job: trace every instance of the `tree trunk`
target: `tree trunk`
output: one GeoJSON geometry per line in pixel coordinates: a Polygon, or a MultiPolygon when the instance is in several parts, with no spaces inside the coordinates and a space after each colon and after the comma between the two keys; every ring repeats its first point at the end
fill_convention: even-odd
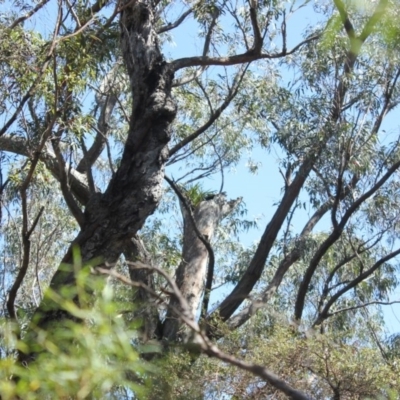
{"type": "MultiPolygon", "coordinates": [[[[72,249],[74,245],[80,248],[83,261],[89,261],[99,256],[106,265],[114,264],[126,246],[126,241],[134,236],[143,225],[147,217],[154,212],[161,198],[165,163],[168,156],[167,144],[170,139],[170,126],[176,114],[176,107],[171,96],[173,73],[169,65],[164,60],[160,51],[157,36],[154,30],[154,17],[150,3],[126,1],[120,5],[122,9],[120,22],[121,32],[121,46],[130,81],[133,101],[129,130],[121,163],[104,194],[96,194],[91,197],[86,207],[84,225],[63,260],[63,268],[58,270],[53,278],[50,286],[52,290],[58,293],[66,287],[75,288],[75,275],[72,263],[72,249]]],[[[70,317],[61,307],[45,298],[35,313],[34,322],[36,326],[45,329],[49,324],[61,319],[70,317]]],[[[34,329],[30,329],[27,340],[35,336],[34,329]]]]}
{"type": "MultiPolygon", "coordinates": [[[[161,335],[158,331],[160,328],[160,321],[155,299],[151,295],[149,292],[142,288],[136,288],[133,293],[133,301],[135,308],[134,316],[140,318],[142,322],[140,329],[139,327],[140,338],[143,343],[145,343],[153,339],[159,339],[161,335]]],[[[139,261],[150,266],[152,262],[149,254],[145,248],[143,243],[139,237],[136,236],[128,241],[124,254],[126,261],[131,262],[135,262],[139,261]]],[[[134,282],[142,282],[154,291],[154,277],[152,271],[144,269],[139,269],[129,268],[129,273],[130,279],[134,282]]]]}
{"type": "MultiPolygon", "coordinates": [[[[200,308],[200,303],[204,293],[209,255],[205,246],[198,236],[193,226],[192,219],[185,207],[181,203],[181,208],[184,224],[183,240],[182,261],[177,269],[176,276],[177,285],[188,304],[193,317],[196,318],[200,308]]],[[[240,199],[227,202],[224,195],[217,195],[212,199],[203,201],[195,207],[192,213],[194,221],[199,232],[209,243],[218,226],[219,222],[231,212],[237,205],[240,199]]],[[[183,325],[170,310],[168,311],[163,330],[163,337],[169,341],[185,341],[188,339],[183,325]]],[[[179,302],[172,296],[170,304],[179,309],[179,302]]]]}

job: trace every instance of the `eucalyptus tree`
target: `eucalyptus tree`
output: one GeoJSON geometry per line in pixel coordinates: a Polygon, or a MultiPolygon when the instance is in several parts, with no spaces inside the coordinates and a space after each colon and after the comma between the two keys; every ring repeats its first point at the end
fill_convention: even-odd
{"type": "MultiPolygon", "coordinates": [[[[97,273],[110,274],[119,259],[126,263],[131,283],[139,287],[132,296],[139,305],[133,316],[143,316],[142,342],[158,341],[164,347],[194,339],[192,321],[199,320],[206,342],[220,339],[221,346],[230,343],[229,332],[245,332],[259,317],[267,330],[289,322],[300,332],[340,333],[344,342],[363,335],[354,325],[355,320],[363,321],[366,309],[388,303],[390,293],[396,286],[396,262],[398,256],[399,136],[386,134],[385,120],[399,105],[398,4],[387,0],[362,4],[341,1],[301,2],[237,2],[233,1],[163,2],[140,1],[57,3],[45,0],[37,4],[20,3],[1,16],[1,118],[0,141],[4,180],[1,187],[3,214],[3,314],[21,327],[26,345],[35,342],[42,333],[77,316],[51,295],[43,295],[42,285],[49,281],[51,293],[67,293],[77,305],[82,284],[77,269],[86,263],[97,273]],[[223,190],[225,176],[251,151],[277,153],[283,188],[271,217],[253,249],[240,245],[244,232],[253,225],[244,216],[246,193],[232,201],[223,190]],[[306,28],[300,35],[290,35],[292,18],[305,8],[322,21],[306,28]],[[211,290],[228,282],[233,291],[212,309],[209,304],[211,290]],[[221,188],[204,189],[211,175],[221,176],[221,188]],[[165,283],[164,271],[176,276],[176,292],[165,283]],[[307,217],[302,228],[292,228],[297,214],[307,217]],[[318,223],[325,225],[324,232],[314,232],[318,223]],[[50,31],[40,23],[45,20],[53,24],[50,31]],[[170,50],[175,37],[179,51],[170,50]],[[28,315],[33,321],[26,327],[28,315]]],[[[293,374],[282,371],[283,379],[256,365],[253,369],[222,355],[212,347],[202,347],[207,353],[257,374],[266,384],[266,391],[278,390],[292,397],[360,395],[359,386],[350,391],[348,374],[332,382],[318,360],[308,360],[308,371],[301,364],[293,374]]],[[[249,380],[233,396],[255,395],[257,387],[249,380]]],[[[18,352],[23,364],[31,362],[39,355],[34,348],[18,352]]],[[[83,284],[91,297],[93,274],[86,274],[83,284]]],[[[388,390],[396,384],[385,381],[377,390],[388,390]]],[[[277,177],[260,176],[260,185],[277,177]]],[[[378,348],[382,346],[373,329],[374,344],[378,348]]],[[[282,365],[290,366],[282,348],[282,365]]],[[[382,366],[390,362],[382,349],[382,366]]],[[[321,349],[334,345],[323,342],[321,349]]]]}

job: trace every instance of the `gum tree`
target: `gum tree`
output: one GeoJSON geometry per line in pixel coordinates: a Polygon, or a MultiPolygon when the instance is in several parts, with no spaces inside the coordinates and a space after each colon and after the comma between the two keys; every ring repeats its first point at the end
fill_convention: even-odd
{"type": "MultiPolygon", "coordinates": [[[[239,329],[271,304],[301,330],[338,331],[366,307],[387,303],[390,292],[396,285],[397,232],[400,158],[397,135],[384,135],[383,122],[399,105],[397,6],[386,0],[360,6],[339,0],[317,2],[313,12],[323,22],[306,28],[296,43],[290,33],[290,17],[303,8],[311,10],[310,2],[205,2],[181,3],[136,1],[77,3],[44,1],[35,5],[23,4],[2,16],[1,62],[2,70],[0,147],[4,164],[2,190],[4,247],[8,255],[3,264],[3,286],[4,316],[15,322],[33,316],[29,327],[21,326],[26,343],[36,342],[38,329],[44,331],[75,317],[50,296],[43,296],[40,282],[50,281],[50,289],[57,294],[69,291],[74,303],[79,304],[75,251],[78,247],[83,261],[106,275],[121,260],[127,264],[130,280],[139,284],[133,296],[140,306],[133,314],[143,316],[142,341],[157,340],[167,349],[170,344],[194,339],[186,320],[198,320],[208,340],[218,340],[239,329]],[[255,247],[244,249],[236,233],[253,225],[244,219],[242,198],[229,200],[223,189],[224,176],[251,150],[267,152],[272,149],[278,154],[283,191],[255,247]],[[191,32],[201,32],[194,46],[183,48],[178,57],[168,54],[168,43],[191,32]],[[229,282],[233,290],[212,310],[209,306],[211,289],[229,282]],[[154,270],[162,270],[176,276],[176,285],[187,307],[154,270]],[[222,176],[221,189],[206,191],[207,178],[215,174],[222,176]],[[161,224],[162,215],[183,219],[182,229],[161,224]],[[51,33],[36,24],[47,14],[53,23],[51,33]],[[303,215],[303,228],[293,230],[292,221],[298,213],[303,215]],[[317,224],[328,219],[323,233],[314,232],[317,224]],[[18,315],[17,304],[22,303],[25,315],[18,315]],[[20,246],[10,246],[19,235],[20,246]],[[68,247],[61,235],[72,242],[68,247]]],[[[297,399],[307,395],[296,391],[296,378],[285,375],[285,381],[259,371],[258,375],[274,387],[297,399]]],[[[20,362],[30,363],[38,354],[33,350],[19,353],[20,362]]],[[[90,294],[93,275],[88,274],[86,291],[90,294]]],[[[202,347],[208,354],[218,357],[218,352],[202,347]]],[[[329,388],[337,395],[340,383],[329,388]]]]}

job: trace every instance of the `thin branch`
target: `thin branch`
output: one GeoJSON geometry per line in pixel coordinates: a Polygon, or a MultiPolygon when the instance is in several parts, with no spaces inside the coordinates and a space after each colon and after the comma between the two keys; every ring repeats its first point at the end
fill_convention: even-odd
{"type": "Polygon", "coordinates": [[[335,311],[329,313],[328,316],[330,317],[340,313],[354,310],[366,307],[372,305],[388,305],[399,304],[400,302],[400,300],[396,300],[398,301],[385,302],[381,301],[373,301],[362,304],[355,306],[339,309],[335,311]]]}
{"type": "Polygon", "coordinates": [[[161,27],[157,30],[157,34],[160,34],[171,30],[179,26],[189,15],[193,13],[193,9],[196,5],[195,3],[194,7],[192,7],[185,11],[175,22],[171,23],[169,23],[161,27]]]}
{"type": "Polygon", "coordinates": [[[205,67],[201,67],[193,71],[193,73],[187,76],[180,77],[179,79],[175,79],[172,84],[172,87],[177,87],[185,85],[195,80],[201,76],[205,69],[205,67]]]}
{"type": "Polygon", "coordinates": [[[324,308],[319,314],[317,319],[313,325],[316,326],[322,323],[326,319],[332,315],[329,311],[333,304],[344,294],[355,287],[364,280],[370,276],[380,267],[385,263],[390,260],[399,255],[400,255],[400,249],[397,249],[379,260],[370,268],[362,273],[356,278],[347,284],[347,285],[332,296],[327,303],[324,308]]]}
{"type": "Polygon", "coordinates": [[[40,142],[36,150],[26,177],[22,183],[20,190],[22,206],[22,233],[21,231],[22,240],[23,256],[22,263],[15,280],[8,294],[7,307],[8,312],[11,319],[17,322],[17,316],[15,310],[15,302],[18,291],[26,275],[29,266],[30,254],[30,238],[44,210],[42,206],[33,223],[29,229],[28,222],[28,206],[27,191],[33,177],[35,170],[40,158],[41,151],[44,147],[58,116],[55,115],[46,130],[43,134],[40,142]]]}
{"type": "Polygon", "coordinates": [[[236,75],[232,86],[227,96],[224,101],[215,111],[210,117],[208,121],[194,132],[177,144],[169,151],[170,157],[173,155],[185,146],[194,140],[207,130],[220,116],[222,113],[229,105],[238,92],[240,86],[246,72],[249,66],[249,64],[244,67],[242,71],[236,75]]]}
{"type": "Polygon", "coordinates": [[[178,59],[171,62],[172,70],[177,71],[183,68],[198,66],[223,65],[227,66],[232,65],[243,64],[262,59],[272,59],[281,58],[285,56],[293,54],[303,46],[319,38],[321,34],[317,34],[309,37],[301,42],[289,51],[282,51],[278,53],[255,54],[250,51],[240,54],[231,56],[219,57],[197,56],[178,59]]]}
{"type": "MultiPolygon", "coordinates": [[[[204,147],[212,141],[219,133],[223,131],[230,126],[235,124],[235,123],[239,122],[239,118],[236,119],[232,121],[231,120],[216,130],[209,139],[203,141],[195,147],[193,147],[189,149],[185,149],[185,151],[180,155],[179,155],[175,153],[175,156],[170,158],[168,162],[167,161],[167,166],[174,164],[183,160],[189,157],[194,154],[199,150],[204,147]]],[[[1,141],[2,137],[1,139],[0,137],[0,143],[1,141]]]]}
{"type": "Polygon", "coordinates": [[[241,31],[246,50],[248,51],[250,50],[250,46],[249,46],[246,34],[241,22],[240,21],[237,14],[237,10],[235,9],[229,9],[228,7],[228,10],[230,14],[234,19],[236,23],[239,30],[241,31]]]}
{"type": "Polygon", "coordinates": [[[61,15],[62,17],[61,7],[59,7],[56,25],[54,30],[53,37],[49,50],[40,69],[36,78],[26,93],[21,100],[14,113],[4,125],[0,132],[0,137],[4,134],[15,121],[18,116],[22,110],[25,104],[31,97],[35,92],[36,87],[40,82],[53,56],[53,54],[56,44],[56,40],[61,24],[61,15]]]}
{"type": "Polygon", "coordinates": [[[18,25],[22,23],[29,18],[38,11],[46,5],[50,0],[42,0],[41,2],[37,4],[34,8],[23,16],[20,17],[15,20],[7,29],[11,30],[15,28],[18,25]]]}
{"type": "Polygon", "coordinates": [[[343,230],[351,216],[356,212],[363,202],[364,202],[382,187],[393,174],[396,171],[400,168],[400,160],[392,165],[378,182],[369,190],[361,196],[348,208],[340,222],[328,237],[321,245],[314,255],[303,277],[303,280],[299,288],[295,306],[295,319],[300,320],[302,315],[306,296],[310,282],[318,266],[321,259],[328,250],[339,238],[343,231],[343,230]]]}
{"type": "Polygon", "coordinates": [[[76,23],[78,28],[80,28],[82,25],[77,14],[76,13],[73,7],[69,1],[70,0],[66,0],[66,2],[71,13],[76,23]]]}

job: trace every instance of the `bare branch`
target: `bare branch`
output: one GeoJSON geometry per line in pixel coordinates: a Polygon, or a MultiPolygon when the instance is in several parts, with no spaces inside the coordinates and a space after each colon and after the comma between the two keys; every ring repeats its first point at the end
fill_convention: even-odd
{"type": "Polygon", "coordinates": [[[157,30],[157,34],[160,34],[166,32],[175,28],[179,26],[189,15],[193,13],[193,7],[191,7],[182,14],[175,22],[171,23],[169,23],[161,27],[157,30]]]}
{"type": "Polygon", "coordinates": [[[339,309],[329,313],[328,316],[330,317],[340,313],[354,310],[367,307],[367,306],[374,305],[387,305],[400,304],[400,299],[396,301],[385,302],[381,301],[373,301],[365,303],[355,306],[339,309]]]}
{"type": "Polygon", "coordinates": [[[20,17],[15,20],[8,28],[10,30],[14,29],[16,26],[22,23],[29,18],[38,11],[46,5],[50,0],[42,0],[41,2],[36,5],[36,7],[35,7],[23,16],[20,17]]]}
{"type": "Polygon", "coordinates": [[[254,54],[251,50],[245,53],[237,55],[222,57],[217,57],[197,56],[178,59],[172,62],[171,64],[174,71],[178,71],[179,69],[196,66],[224,65],[227,66],[232,65],[249,63],[253,61],[264,59],[273,59],[280,58],[295,53],[300,48],[306,44],[320,38],[319,34],[313,35],[301,42],[292,49],[288,51],[283,51],[278,53],[266,54],[254,54]]]}

